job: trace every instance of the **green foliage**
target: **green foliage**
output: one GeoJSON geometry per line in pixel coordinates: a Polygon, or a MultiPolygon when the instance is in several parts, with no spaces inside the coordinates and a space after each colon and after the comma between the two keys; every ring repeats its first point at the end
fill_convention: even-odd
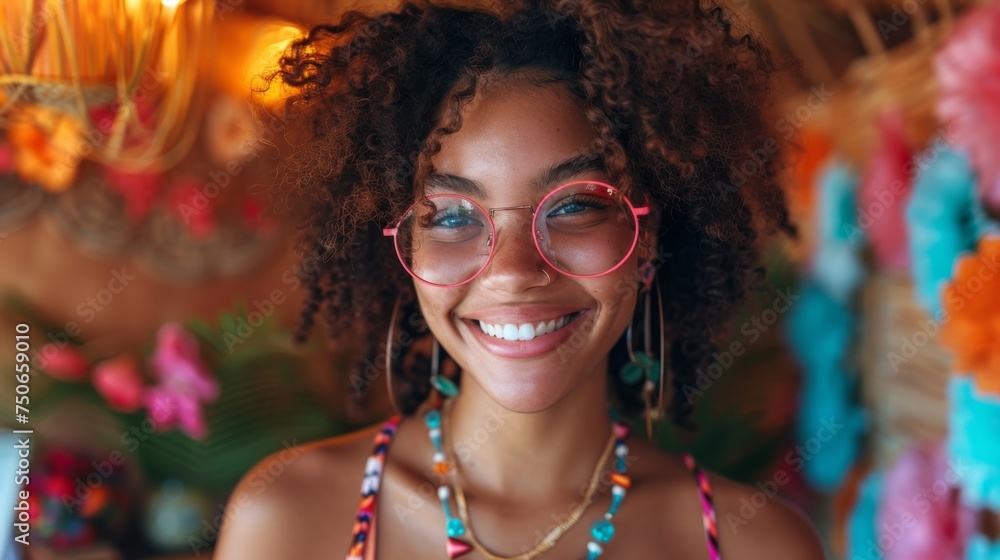
{"type": "MultiPolygon", "coordinates": [[[[175,428],[149,433],[140,429],[151,425],[146,412],[125,413],[111,409],[91,383],[63,381],[38,373],[32,377],[32,413],[41,418],[68,402],[84,400],[108,411],[121,429],[122,443],[140,464],[147,479],[154,484],[169,479],[177,479],[209,496],[224,496],[254,464],[269,454],[291,446],[341,433],[347,427],[331,415],[316,398],[308,384],[309,357],[320,351],[314,342],[298,347],[293,345],[290,333],[274,328],[269,317],[248,329],[246,306],[241,302],[233,312],[221,312],[215,324],[196,319],[187,320],[183,326],[199,343],[200,355],[220,387],[219,399],[202,407],[209,433],[198,441],[175,428]]],[[[9,294],[3,301],[6,317],[30,322],[35,332],[56,332],[55,324],[22,299],[9,294]]],[[[131,353],[142,357],[141,364],[152,354],[155,343],[151,332],[150,340],[131,353]]],[[[71,345],[86,347],[84,340],[71,340],[71,345]]],[[[154,384],[153,376],[147,371],[146,385],[154,384]]],[[[88,356],[95,362],[111,356],[88,356]]]]}

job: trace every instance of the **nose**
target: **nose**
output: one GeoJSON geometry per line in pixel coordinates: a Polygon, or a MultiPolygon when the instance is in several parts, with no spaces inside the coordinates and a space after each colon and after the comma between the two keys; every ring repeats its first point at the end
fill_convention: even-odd
{"type": "Polygon", "coordinates": [[[504,211],[496,211],[494,219],[496,234],[493,242],[495,246],[492,260],[479,278],[480,283],[487,289],[511,293],[520,293],[530,288],[548,285],[548,279],[544,271],[547,264],[538,252],[533,239],[532,217],[529,209],[511,209],[504,211]]]}

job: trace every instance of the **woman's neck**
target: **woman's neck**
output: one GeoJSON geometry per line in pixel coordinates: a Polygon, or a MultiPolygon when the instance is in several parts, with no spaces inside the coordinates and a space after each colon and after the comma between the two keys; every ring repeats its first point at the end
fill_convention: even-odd
{"type": "Polygon", "coordinates": [[[612,430],[607,395],[606,364],[602,364],[579,386],[554,405],[541,412],[519,413],[505,409],[495,401],[468,375],[464,375],[460,394],[448,405],[444,428],[467,494],[520,505],[544,504],[582,497],[612,430]]]}

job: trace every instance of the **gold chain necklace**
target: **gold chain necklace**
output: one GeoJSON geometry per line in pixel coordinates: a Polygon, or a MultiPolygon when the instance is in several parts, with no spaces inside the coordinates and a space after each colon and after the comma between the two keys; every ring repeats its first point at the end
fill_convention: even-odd
{"type": "Polygon", "coordinates": [[[584,511],[594,501],[602,467],[613,449],[615,441],[615,435],[613,430],[590,479],[583,502],[573,509],[568,519],[553,529],[531,550],[515,556],[508,557],[496,555],[487,549],[475,536],[470,519],[464,494],[459,479],[458,464],[448,443],[448,428],[451,422],[450,412],[453,399],[449,399],[444,404],[444,418],[442,429],[442,444],[449,462],[454,467],[449,469],[453,474],[453,484],[460,517],[465,526],[468,537],[476,550],[491,560],[530,560],[555,546],[558,539],[581,518],[584,511]]]}

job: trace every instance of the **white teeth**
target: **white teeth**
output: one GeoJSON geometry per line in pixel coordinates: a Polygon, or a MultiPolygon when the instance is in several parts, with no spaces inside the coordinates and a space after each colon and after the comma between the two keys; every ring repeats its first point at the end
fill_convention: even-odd
{"type": "Polygon", "coordinates": [[[532,340],[535,336],[535,330],[532,324],[523,324],[518,329],[518,340],[532,340]]]}
{"type": "Polygon", "coordinates": [[[510,341],[524,341],[531,340],[535,337],[550,333],[563,327],[567,322],[567,316],[563,316],[558,319],[549,320],[548,322],[540,322],[536,325],[528,323],[519,325],[511,324],[490,324],[480,320],[479,323],[483,332],[495,337],[510,341]]]}
{"type": "Polygon", "coordinates": [[[503,327],[502,335],[504,339],[510,341],[514,341],[518,340],[519,331],[516,325],[512,324],[505,324],[503,327]]]}

